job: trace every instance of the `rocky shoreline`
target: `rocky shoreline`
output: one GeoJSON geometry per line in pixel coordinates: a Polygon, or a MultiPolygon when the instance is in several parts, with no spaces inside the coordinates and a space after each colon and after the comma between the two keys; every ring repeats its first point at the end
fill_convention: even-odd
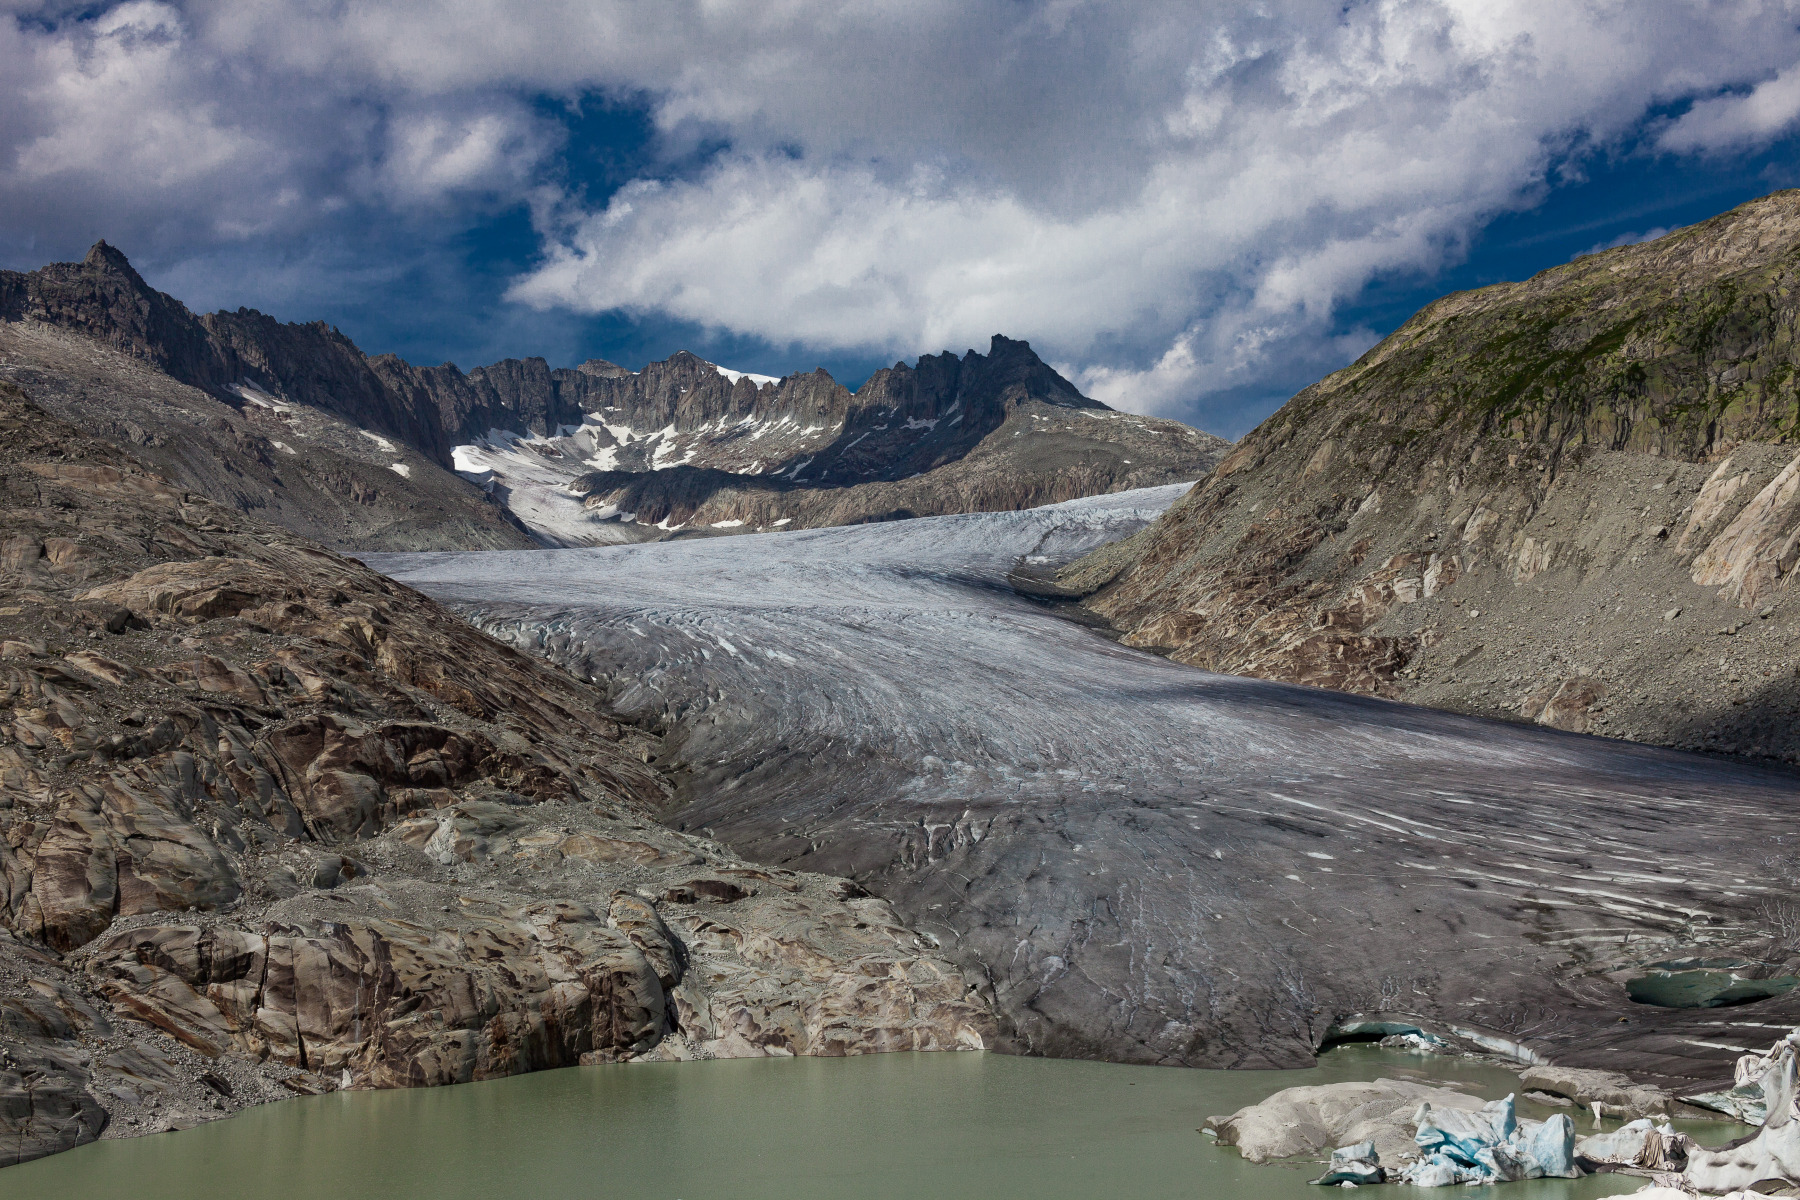
{"type": "MultiPolygon", "coordinates": [[[[1451,1088],[1398,1079],[1290,1088],[1228,1115],[1208,1117],[1205,1130],[1255,1164],[1309,1158],[1327,1167],[1317,1184],[1362,1186],[1395,1182],[1427,1187],[1500,1183],[1611,1172],[1638,1175],[1653,1182],[1640,1194],[1662,1200],[1694,1196],[1800,1195],[1800,1107],[1796,1106],[1796,1062],[1800,1028],[1795,1028],[1763,1053],[1739,1057],[1733,1086],[1724,1092],[1680,1097],[1664,1089],[1634,1082],[1621,1073],[1532,1064],[1519,1073],[1519,1092],[1490,1102],[1451,1088]],[[1670,1124],[1676,1118],[1731,1118],[1760,1129],[1710,1150],[1670,1124]],[[1535,1121],[1518,1115],[1519,1098],[1541,1107],[1570,1108],[1535,1121]],[[1574,1115],[1591,1112],[1594,1132],[1578,1137],[1574,1115]],[[1602,1129],[1606,1117],[1625,1119],[1617,1129],[1602,1129]]],[[[1386,1036],[1383,1045],[1429,1053],[1469,1053],[1443,1037],[1422,1030],[1386,1036]]]]}

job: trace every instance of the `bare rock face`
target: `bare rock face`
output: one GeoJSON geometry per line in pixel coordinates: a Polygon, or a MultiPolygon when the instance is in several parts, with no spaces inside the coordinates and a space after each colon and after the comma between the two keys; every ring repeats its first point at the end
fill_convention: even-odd
{"type": "Polygon", "coordinates": [[[1250,435],[1152,530],[1072,565],[1059,580],[1135,644],[1214,670],[1293,681],[1684,748],[1800,760],[1800,692],[1791,586],[1800,552],[1800,465],[1793,442],[1800,401],[1787,367],[1800,193],[1780,192],[1654,242],[1585,257],[1525,281],[1442,298],[1354,364],[1306,389],[1250,435]]]}
{"type": "Polygon", "coordinates": [[[86,1089],[87,1075],[79,1066],[51,1053],[35,1052],[21,1048],[9,1051],[5,1065],[0,1067],[0,1136],[0,1166],[13,1165],[94,1141],[105,1127],[108,1115],[86,1089]]]}
{"type": "Polygon", "coordinates": [[[30,273],[0,272],[0,294],[14,296],[11,305],[0,303],[0,320],[34,322],[75,331],[157,367],[172,378],[203,389],[221,392],[250,380],[299,402],[398,438],[447,465],[449,448],[433,410],[420,408],[387,388],[348,338],[326,324],[286,325],[248,309],[197,317],[176,299],[150,288],[118,249],[99,241],[81,263],[58,263],[30,273]]]}
{"type": "Polygon", "coordinates": [[[283,530],[246,521],[50,417],[3,383],[0,390],[0,931],[0,1143],[15,1162],[105,1136],[176,1128],[299,1091],[446,1084],[565,1065],[639,1058],[982,1047],[994,1038],[990,1003],[885,907],[840,879],[755,867],[707,840],[669,831],[648,818],[671,792],[655,766],[662,740],[608,716],[595,689],[498,644],[418,594],[283,530]]]}
{"type": "Polygon", "coordinates": [[[325,544],[342,548],[403,550],[520,548],[534,544],[502,506],[415,447],[360,420],[242,380],[198,387],[131,353],[81,332],[34,320],[0,321],[0,378],[26,387],[40,404],[65,420],[134,454],[182,488],[325,544]]]}
{"type": "Polygon", "coordinates": [[[391,920],[265,924],[262,930],[143,925],[96,941],[86,956],[89,970],[117,1010],[158,1027],[210,1059],[228,1050],[378,1087],[430,1086],[632,1056],[654,1046],[665,1031],[665,998],[656,973],[642,951],[583,904],[546,900],[507,915],[479,916],[444,928],[391,920]]]}

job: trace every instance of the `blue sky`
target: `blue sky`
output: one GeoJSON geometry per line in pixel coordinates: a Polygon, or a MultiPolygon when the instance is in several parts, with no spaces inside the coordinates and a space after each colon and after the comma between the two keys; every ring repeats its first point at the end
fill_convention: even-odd
{"type": "MultiPolygon", "coordinates": [[[[419,260],[439,268],[441,275],[421,271],[368,298],[351,295],[327,311],[270,309],[287,320],[331,319],[370,353],[393,352],[417,362],[455,361],[466,368],[501,357],[539,355],[560,366],[600,357],[634,368],[683,348],[738,369],[778,376],[821,366],[852,388],[895,358],[884,354],[782,345],[656,314],[538,312],[505,301],[508,284],[536,263],[540,249],[527,210],[521,205],[473,225],[419,260]],[[437,289],[439,303],[424,311],[392,304],[393,292],[407,297],[437,289]]],[[[1604,154],[1582,161],[1582,177],[1545,184],[1542,199],[1521,211],[1502,213],[1473,231],[1467,253],[1433,270],[1410,270],[1373,278],[1336,310],[1326,335],[1350,338],[1353,347],[1390,332],[1422,306],[1445,293],[1523,278],[1586,253],[1701,221],[1772,190],[1800,185],[1800,144],[1790,137],[1760,150],[1723,159],[1694,160],[1640,151],[1604,154]]],[[[600,204],[646,163],[641,112],[612,110],[610,121],[572,121],[571,170],[590,197],[600,204]]],[[[1277,371],[1238,390],[1211,395],[1205,412],[1186,415],[1211,431],[1235,439],[1318,376],[1311,368],[1290,375],[1277,371]]],[[[935,350],[986,350],[986,343],[947,346],[935,350]]],[[[993,330],[1029,340],[1031,329],[993,330]]],[[[1334,366],[1356,357],[1347,347],[1334,366]]]]}
{"type": "Polygon", "coordinates": [[[1785,1],[1383,0],[1339,5],[979,0],[616,3],[415,0],[374,8],[269,0],[71,6],[0,1],[0,264],[20,269],[79,255],[97,236],[121,246],[152,282],[199,308],[252,306],[291,320],[328,319],[370,352],[465,365],[536,353],[561,366],[598,356],[634,367],[683,347],[735,368],[776,375],[821,365],[852,386],[894,359],[1023,336],[1096,398],[1235,436],[1443,292],[1523,277],[1582,252],[1692,222],[1800,179],[1800,9],[1785,1]]]}

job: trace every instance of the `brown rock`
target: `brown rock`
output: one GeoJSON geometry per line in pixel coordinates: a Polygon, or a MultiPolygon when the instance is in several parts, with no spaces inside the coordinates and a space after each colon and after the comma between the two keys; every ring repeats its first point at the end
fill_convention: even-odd
{"type": "Polygon", "coordinates": [[[479,918],[438,931],[386,921],[335,923],[328,928],[287,927],[260,932],[175,926],[140,929],[102,939],[90,951],[90,968],[116,1005],[211,1057],[230,1049],[332,1076],[346,1070],[363,1086],[424,1086],[625,1057],[654,1045],[665,1029],[662,984],[643,953],[584,906],[566,901],[530,906],[517,919],[479,918]]]}
{"type": "Polygon", "coordinates": [[[86,1088],[85,1072],[51,1055],[14,1049],[7,1064],[0,1066],[0,1166],[16,1165],[97,1140],[107,1123],[107,1114],[86,1088]]]}
{"type": "Polygon", "coordinates": [[[0,685],[7,739],[0,747],[0,1042],[17,1065],[27,1045],[49,1065],[0,1081],[0,1106],[32,1154],[92,1137],[106,1109],[136,1115],[135,1131],[179,1127],[294,1091],[435,1084],[637,1056],[847,1052],[984,1045],[994,1029],[988,1008],[907,932],[847,906],[854,885],[786,872],[774,909],[749,881],[772,878],[715,846],[650,822],[671,789],[651,766],[660,742],[609,717],[594,689],[502,646],[427,600],[345,559],[199,499],[37,411],[0,383],[0,505],[21,568],[0,576],[0,608],[14,615],[0,685]],[[693,882],[730,904],[731,921],[674,930],[647,897],[684,883],[702,863],[720,876],[693,882]],[[53,537],[88,551],[74,574],[35,568],[53,537]],[[79,1039],[105,1036],[91,1088],[79,1039]],[[24,971],[62,978],[49,995],[21,989],[24,971]]]}

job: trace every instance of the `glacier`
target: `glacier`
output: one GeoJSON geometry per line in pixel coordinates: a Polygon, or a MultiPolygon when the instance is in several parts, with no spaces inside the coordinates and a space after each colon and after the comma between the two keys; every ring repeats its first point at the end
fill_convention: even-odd
{"type": "Polygon", "coordinates": [[[1001,1008],[1018,1051],[1135,1062],[1244,1067],[1304,1066],[1339,1030],[1389,1018],[1470,1044],[1641,1074],[1677,1088],[1729,1081],[1735,1048],[1767,1041],[1755,1028],[1800,1020],[1795,1001],[1780,997],[1732,1009],[1682,1010],[1633,1003],[1623,982],[1649,964],[1694,955],[1760,956],[1770,947],[1799,781],[1792,772],[1191,668],[1130,647],[1015,588],[1016,570],[1061,562],[1142,528],[1186,489],[1181,484],[1016,512],[970,514],[828,529],[563,550],[366,556],[372,566],[453,606],[485,630],[596,683],[616,709],[670,735],[680,803],[663,817],[765,861],[849,875],[891,902],[1001,1008]]]}

